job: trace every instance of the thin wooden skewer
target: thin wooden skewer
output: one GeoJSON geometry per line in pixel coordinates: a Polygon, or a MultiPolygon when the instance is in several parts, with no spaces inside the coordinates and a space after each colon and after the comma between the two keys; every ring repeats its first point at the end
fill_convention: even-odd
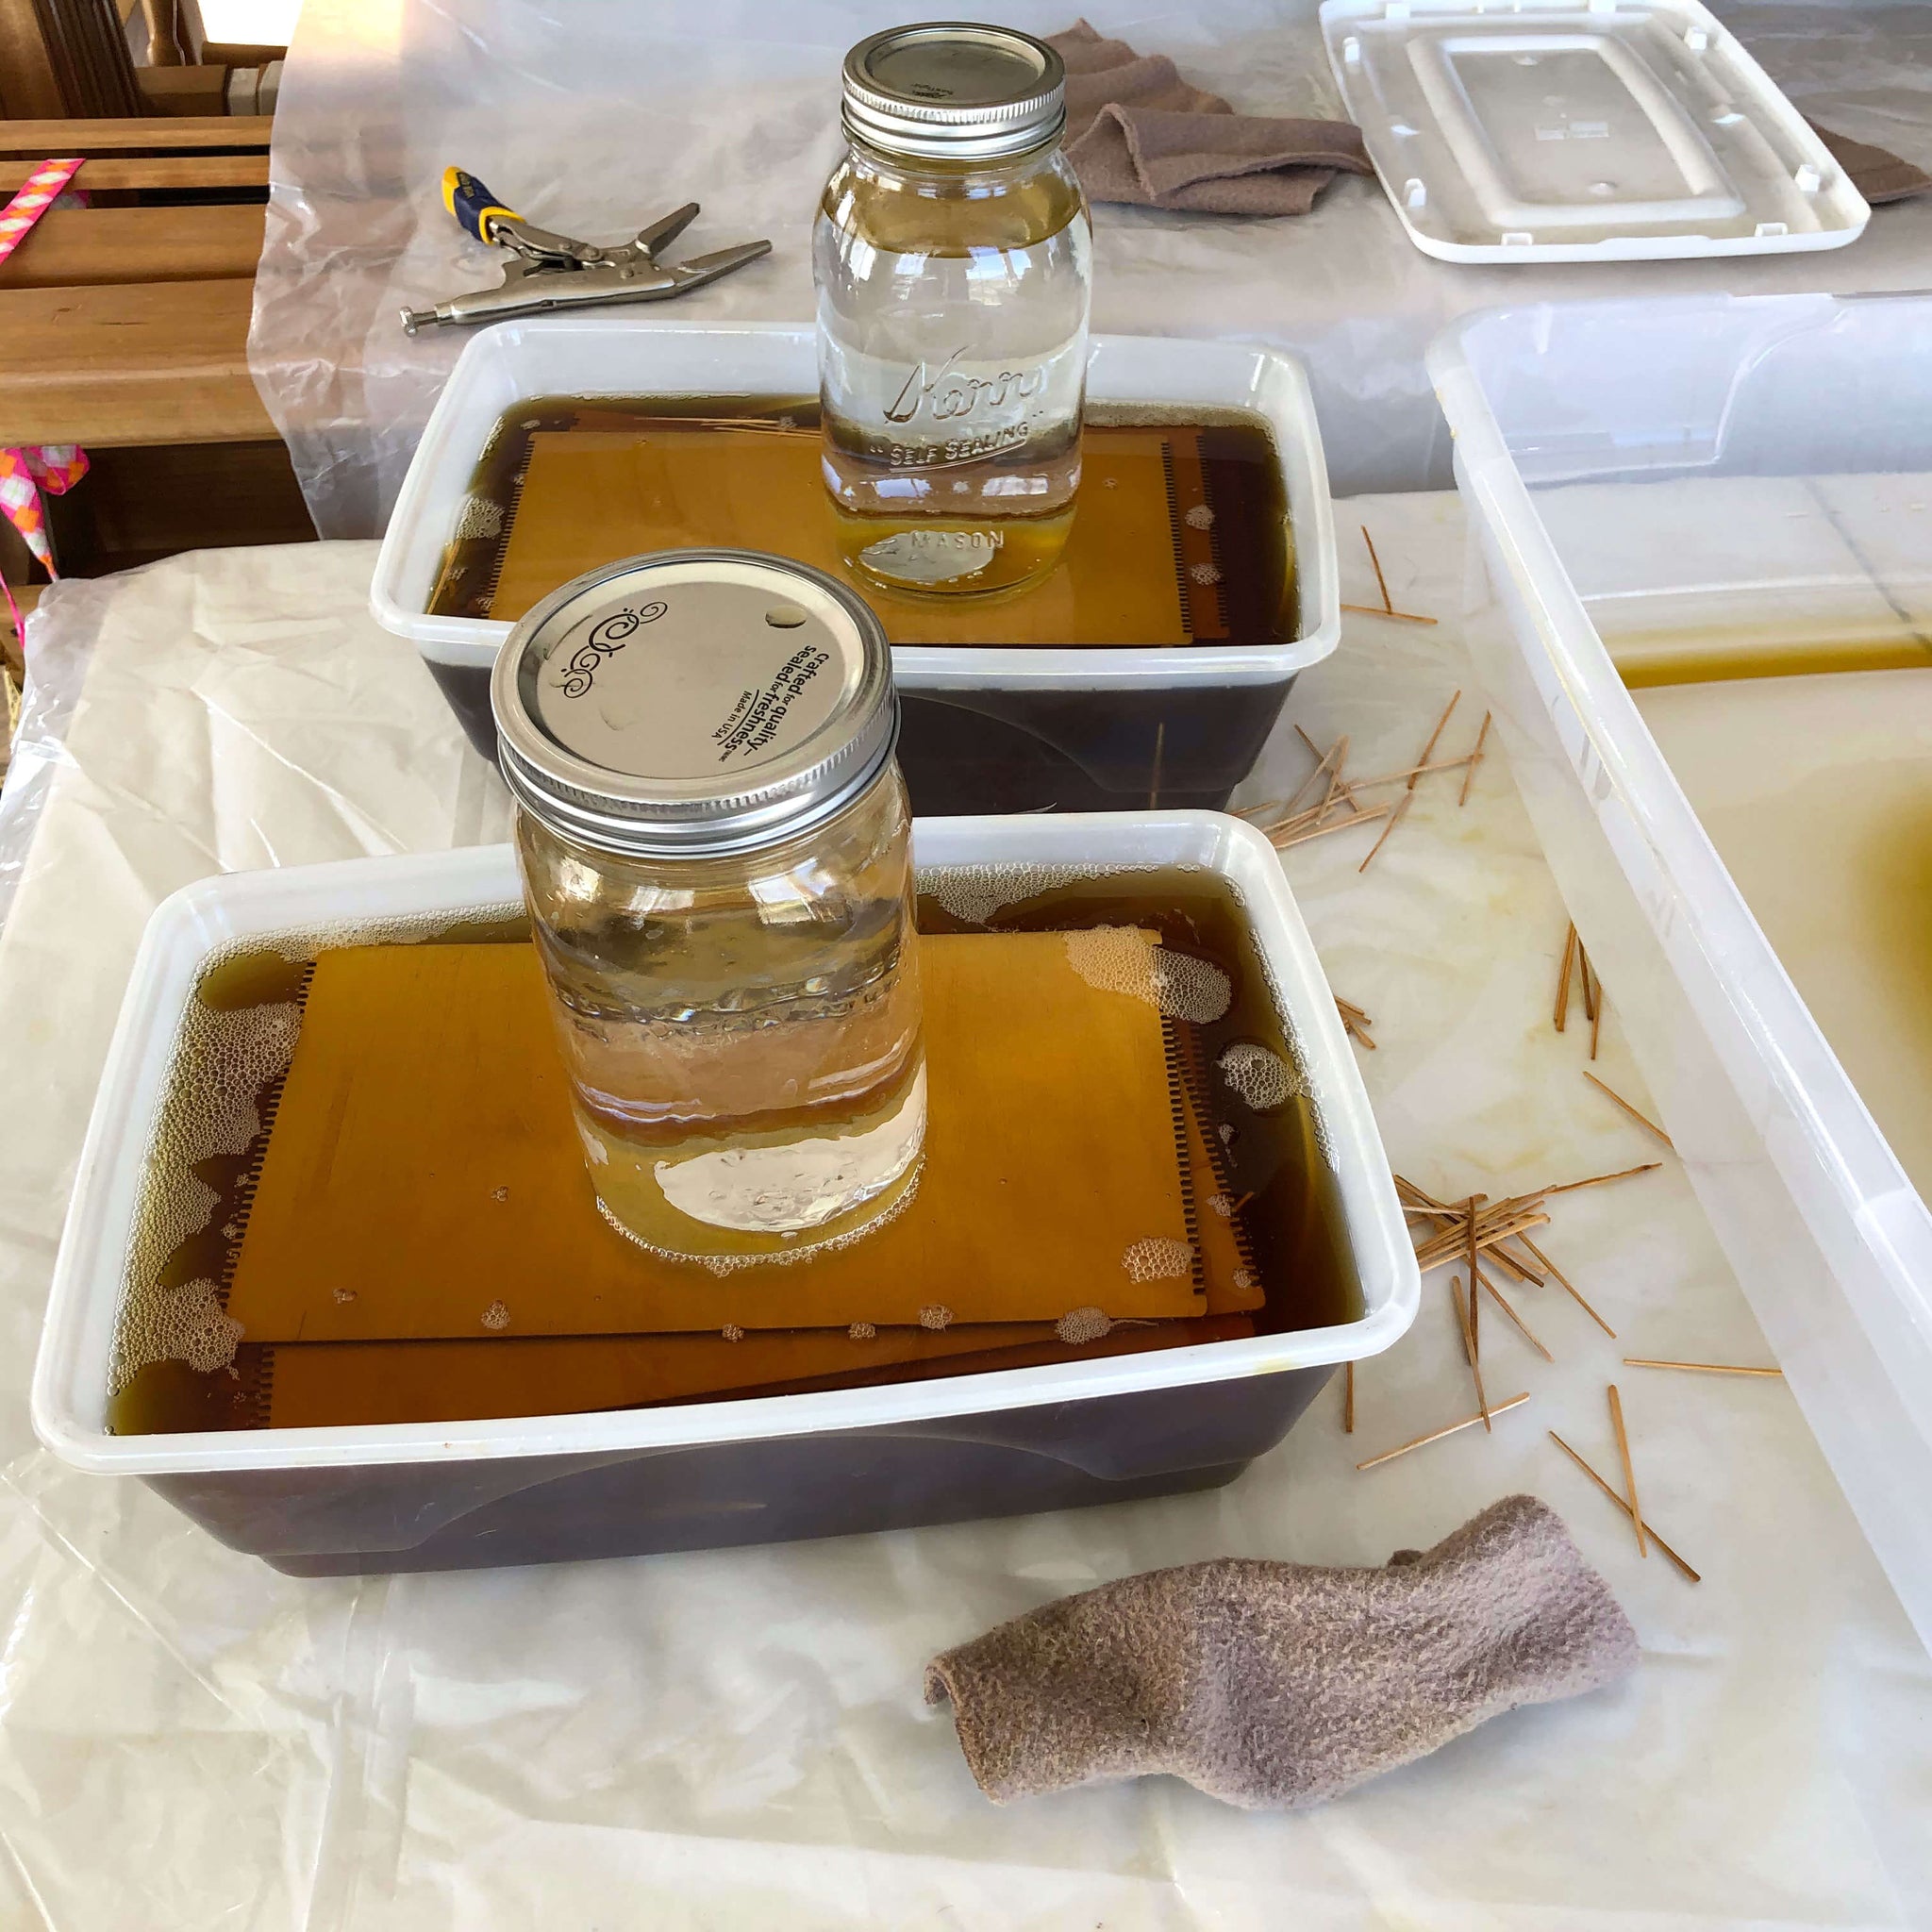
{"type": "Polygon", "coordinates": [[[1580,1293],[1562,1273],[1525,1234],[1520,1234],[1514,1237],[1538,1263],[1545,1269],[1609,1338],[1616,1339],[1616,1332],[1580,1293]]]}
{"type": "Polygon", "coordinates": [[[1624,1366],[1758,1377],[1783,1377],[1782,1368],[1658,1359],[1624,1357],[1624,1366]]]}
{"type": "Polygon", "coordinates": [[[1357,1471],[1364,1471],[1479,1424],[1487,1424],[1490,1418],[1508,1411],[1526,1403],[1529,1397],[1526,1391],[1492,1406],[1486,1414],[1477,1414],[1450,1424],[1357,1464],[1357,1471]]]}
{"type": "Polygon", "coordinates": [[[1421,762],[1410,768],[1368,779],[1349,779],[1349,789],[1354,791],[1407,781],[1412,787],[1413,781],[1424,775],[1459,769],[1471,763],[1468,758],[1430,762],[1421,762]]]}
{"type": "Polygon", "coordinates": [[[1345,1363],[1343,1426],[1344,1433],[1354,1433],[1356,1417],[1356,1364],[1352,1361],[1345,1363]]]}
{"type": "Polygon", "coordinates": [[[1545,1285],[1545,1278],[1529,1268],[1504,1246],[1499,1243],[1491,1246],[1486,1251],[1491,1257],[1501,1264],[1518,1280],[1540,1288],[1545,1285]]]}
{"type": "Polygon", "coordinates": [[[1554,1029],[1559,1033],[1566,1031],[1571,986],[1578,937],[1573,921],[1568,927],[1564,947],[1560,974],[1554,1013],[1554,1029]]]}
{"type": "MultiPolygon", "coordinates": [[[[1391,812],[1384,809],[1363,815],[1363,819],[1387,815],[1388,822],[1372,849],[1358,867],[1358,873],[1365,872],[1407,811],[1413,797],[1413,791],[1406,791],[1401,800],[1391,812]]],[[[1362,823],[1361,819],[1345,822],[1351,824],[1362,823]]]]}
{"type": "Polygon", "coordinates": [[[1480,1298],[1476,1289],[1478,1264],[1477,1227],[1477,1200],[1473,1194],[1467,1202],[1467,1263],[1470,1271],[1469,1315],[1470,1341],[1473,1360],[1479,1357],[1479,1319],[1480,1298]]]}
{"type": "Polygon", "coordinates": [[[1612,1182],[1659,1169],[1663,1163],[1652,1161],[1613,1173],[1601,1174],[1544,1188],[1541,1192],[1545,1196],[1589,1188],[1612,1182]]]}
{"type": "Polygon", "coordinates": [[[1585,947],[1578,938],[1577,958],[1582,984],[1582,995],[1586,1019],[1594,1019],[1597,1008],[1597,999],[1592,969],[1585,947]]]}
{"type": "MultiPolygon", "coordinates": [[[[1552,1440],[1628,1518],[1631,1514],[1627,1502],[1574,1449],[1553,1430],[1548,1432],[1552,1440]]],[[[1701,1583],[1701,1575],[1657,1533],[1647,1522],[1644,1526],[1650,1539],[1692,1584],[1701,1583]]]]}
{"type": "Polygon", "coordinates": [[[1467,768],[1457,803],[1459,808],[1466,805],[1475,770],[1484,754],[1484,747],[1492,721],[1491,713],[1485,711],[1475,744],[1467,761],[1467,768]]]}
{"type": "Polygon", "coordinates": [[[1600,979],[1586,958],[1584,966],[1586,991],[1591,996],[1586,1001],[1591,1022],[1591,1037],[1589,1057],[1593,1062],[1597,1058],[1601,1025],[1605,1005],[1600,979]]]}
{"type": "Polygon", "coordinates": [[[1625,1484],[1626,1501],[1641,1557],[1648,1557],[1648,1546],[1621,1400],[1616,1386],[1610,1383],[1607,1387],[1609,1409],[1625,1484]]]}
{"type": "Polygon", "coordinates": [[[1394,608],[1384,573],[1371,535],[1365,525],[1360,527],[1382,598],[1382,609],[1385,614],[1392,612],[1394,608]]]}
{"type": "Polygon", "coordinates": [[[1354,818],[1338,820],[1307,831],[1299,832],[1292,837],[1285,840],[1271,836],[1271,841],[1277,850],[1286,850],[1292,846],[1343,829],[1350,829],[1374,821],[1390,817],[1392,808],[1381,808],[1354,818]]]}
{"type": "Polygon", "coordinates": [[[1486,1396],[1479,1364],[1475,1353],[1468,1305],[1459,1276],[1454,1276],[1450,1285],[1452,1298],[1457,1315],[1468,1362],[1472,1373],[1481,1417],[1487,1433],[1491,1431],[1491,1411],[1486,1396]]]}
{"type": "Polygon", "coordinates": [[[1459,687],[1453,694],[1424,747],[1417,762],[1418,770],[1410,774],[1407,783],[1407,789],[1413,791],[1421,768],[1426,766],[1460,698],[1461,692],[1459,687]]]}
{"type": "Polygon", "coordinates": [[[1339,606],[1340,610],[1361,614],[1374,615],[1382,618],[1431,626],[1437,625],[1439,620],[1432,616],[1342,602],[1339,606]]]}
{"type": "MultiPolygon", "coordinates": [[[[1417,1252],[1418,1266],[1426,1272],[1457,1257],[1464,1247],[1466,1239],[1457,1215],[1457,1225],[1441,1231],[1425,1242],[1417,1252]]],[[[1493,1250],[1500,1241],[1520,1236],[1528,1228],[1548,1224],[1549,1216],[1536,1212],[1478,1231],[1474,1245],[1479,1250],[1493,1250]]]]}
{"type": "Polygon", "coordinates": [[[1582,1076],[1596,1087],[1635,1122],[1645,1128],[1668,1148],[1674,1152],[1674,1145],[1669,1135],[1595,1075],[1585,1070],[1582,1076]]]}
{"type": "Polygon", "coordinates": [[[1482,1288],[1487,1291],[1524,1337],[1546,1360],[1554,1363],[1555,1357],[1533,1333],[1514,1307],[1491,1280],[1479,1274],[1478,1279],[1482,1288]]]}

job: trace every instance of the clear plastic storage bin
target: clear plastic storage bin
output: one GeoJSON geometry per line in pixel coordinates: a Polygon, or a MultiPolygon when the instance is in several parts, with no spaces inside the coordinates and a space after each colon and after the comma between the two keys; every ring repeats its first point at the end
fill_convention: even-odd
{"type": "Polygon", "coordinates": [[[1762,674],[1932,664],[1932,296],[1787,296],[1527,307],[1477,315],[1441,337],[1429,357],[1483,568],[1473,645],[1520,785],[1559,883],[1693,1182],[1811,1427],[1918,1628],[1932,1638],[1932,1215],[1786,972],[1643,719],[1641,688],[1737,674],[1740,652],[1762,674]]]}
{"type": "Polygon", "coordinates": [[[1218,814],[1178,813],[924,821],[914,828],[916,863],[1192,867],[1221,874],[1239,889],[1299,1052],[1334,1169],[1362,1314],[1339,1325],[1018,1370],[750,1399],[497,1421],[117,1436],[106,1429],[109,1353],[144,1159],[183,1012],[209,956],[241,939],[332,930],[346,943],[398,918],[500,912],[520,903],[516,866],[508,846],[220,876],[184,890],[157,909],[140,950],[90,1126],[55,1274],[32,1398],[42,1441],[77,1468],[143,1478],[223,1541],[299,1575],[521,1563],[775,1541],[1158,1495],[1222,1485],[1282,1439],[1339,1363],[1378,1354],[1404,1334],[1418,1307],[1418,1271],[1372,1113],[1320,966],[1271,847],[1250,826],[1218,814]]]}
{"type": "MultiPolygon", "coordinates": [[[[1332,653],[1340,638],[1339,585],[1325,463],[1306,375],[1290,357],[1236,343],[1101,335],[1090,341],[1087,392],[1091,403],[1151,404],[1252,413],[1267,424],[1283,469],[1298,597],[1298,632],[1290,642],[1166,647],[895,646],[892,660],[903,709],[900,758],[919,813],[1222,806],[1253,764],[1300,671],[1332,653]]],[[[445,547],[456,534],[485,443],[507,409],[534,398],[661,395],[816,396],[815,333],[802,325],[661,323],[611,313],[507,324],[477,334],[466,346],[425,428],[389,525],[373,578],[372,609],[385,628],[414,642],[478,750],[494,755],[487,692],[490,669],[509,623],[427,613],[445,547]]],[[[988,607],[989,631],[997,638],[997,603],[988,607]]]]}

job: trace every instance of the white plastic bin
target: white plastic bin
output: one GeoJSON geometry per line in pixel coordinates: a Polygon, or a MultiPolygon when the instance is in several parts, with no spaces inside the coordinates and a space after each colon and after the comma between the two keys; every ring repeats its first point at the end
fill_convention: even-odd
{"type": "MultiPolygon", "coordinates": [[[[1087,392],[1094,402],[1170,404],[1251,411],[1269,425],[1283,467],[1299,598],[1299,635],[1289,643],[1144,648],[895,647],[892,658],[905,716],[900,758],[921,813],[1222,806],[1254,762],[1299,672],[1333,652],[1340,638],[1339,587],[1325,463],[1307,378],[1297,362],[1275,352],[1225,342],[1101,335],[1091,341],[1087,392]]],[[[815,396],[815,335],[808,325],[660,322],[618,312],[501,325],[478,333],[465,347],[425,431],[390,522],[372,582],[372,609],[385,628],[414,642],[478,749],[493,756],[487,676],[509,623],[427,614],[427,605],[487,441],[507,409],[533,398],[660,395],[815,396]]]]}
{"type": "Polygon", "coordinates": [[[497,911],[519,901],[518,873],[508,846],[220,876],[183,890],[157,909],[140,950],[90,1126],[55,1274],[33,1389],[34,1424],[47,1446],[77,1468],[143,1477],[224,1541],[301,1575],[503,1564],[778,1541],[1170,1493],[1224,1483],[1283,1437],[1339,1362],[1375,1355],[1404,1334],[1418,1307],[1418,1271],[1376,1129],[1317,958],[1271,847],[1248,825],[1217,813],[1177,813],[924,820],[914,830],[918,863],[1199,866],[1233,881],[1247,908],[1318,1109],[1364,1307],[1358,1319],[1339,1325],[1044,1367],[753,1399],[501,1421],[115,1437],[106,1431],[108,1363],[144,1158],[184,1008],[209,956],[240,940],[331,930],[347,941],[389,918],[497,911]]]}
{"type": "Polygon", "coordinates": [[[1714,610],[1767,628],[1847,616],[1878,641],[1932,641],[1932,296],[1804,296],[1524,307],[1476,315],[1441,337],[1429,356],[1483,566],[1485,600],[1471,636],[1515,774],[1578,928],[1612,993],[1644,1075],[1764,1331],[1854,1509],[1922,1634],[1932,1642],[1932,1221],[1720,861],[1613,664],[1608,646],[1704,624],[1714,610]]]}

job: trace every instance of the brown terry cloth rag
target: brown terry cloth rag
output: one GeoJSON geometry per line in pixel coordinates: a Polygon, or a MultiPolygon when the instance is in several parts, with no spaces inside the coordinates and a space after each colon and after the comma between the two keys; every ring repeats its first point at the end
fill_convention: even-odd
{"type": "Polygon", "coordinates": [[[1638,1661],[1637,1636],[1604,1580],[1584,1561],[1557,1515],[1532,1496],[1502,1499],[1428,1552],[1398,1551],[1386,1568],[1328,1569],[1259,1560],[1222,1559],[1132,1577],[1043,1607],[932,1661],[925,1676],[926,1702],[953,1701],[960,1744],[978,1785],[996,1803],[1100,1781],[1160,1773],[1179,1775],[1213,1796],[1247,1808],[1308,1806],[1417,1758],[1504,1710],[1595,1690],[1625,1674],[1638,1661]]]}
{"type": "Polygon", "coordinates": [[[1104,39],[1084,20],[1049,41],[1067,65],[1065,148],[1090,200],[1192,211],[1278,216],[1306,214],[1339,169],[1370,175],[1373,172],[1358,128],[1346,122],[1237,116],[1227,101],[1185,83],[1166,56],[1140,57],[1123,42],[1104,39]]]}
{"type": "Polygon", "coordinates": [[[1932,190],[1932,175],[1886,149],[1857,141],[1813,122],[1809,124],[1864,199],[1874,206],[1907,198],[1932,190]]]}

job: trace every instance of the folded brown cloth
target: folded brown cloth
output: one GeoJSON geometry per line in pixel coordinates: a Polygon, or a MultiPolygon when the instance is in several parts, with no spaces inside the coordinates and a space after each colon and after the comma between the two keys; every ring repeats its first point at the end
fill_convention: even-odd
{"type": "Polygon", "coordinates": [[[1814,123],[1809,125],[1867,202],[1874,206],[1906,198],[1932,191],[1932,175],[1884,148],[1854,140],[1814,123]]]}
{"type": "Polygon", "coordinates": [[[1084,20],[1049,41],[1067,65],[1065,149],[1090,199],[1202,212],[1278,215],[1305,215],[1338,171],[1373,174],[1358,128],[1347,122],[1260,118],[1235,114],[1228,101],[1185,83],[1167,57],[1140,57],[1123,42],[1104,39],[1084,20]]]}
{"type": "Polygon", "coordinates": [[[1424,1756],[1497,1713],[1607,1686],[1635,1667],[1638,1639],[1604,1580],[1583,1559],[1557,1516],[1534,1497],[1503,1499],[1427,1552],[1398,1551],[1386,1568],[1328,1569],[1259,1560],[1224,1559],[1135,1576],[1044,1607],[933,1660],[925,1675],[926,1702],[952,1701],[959,1741],[974,1778],[994,1802],[1148,1774],[1174,1774],[1219,1799],[1248,1808],[1309,1806],[1424,1756]]]}

